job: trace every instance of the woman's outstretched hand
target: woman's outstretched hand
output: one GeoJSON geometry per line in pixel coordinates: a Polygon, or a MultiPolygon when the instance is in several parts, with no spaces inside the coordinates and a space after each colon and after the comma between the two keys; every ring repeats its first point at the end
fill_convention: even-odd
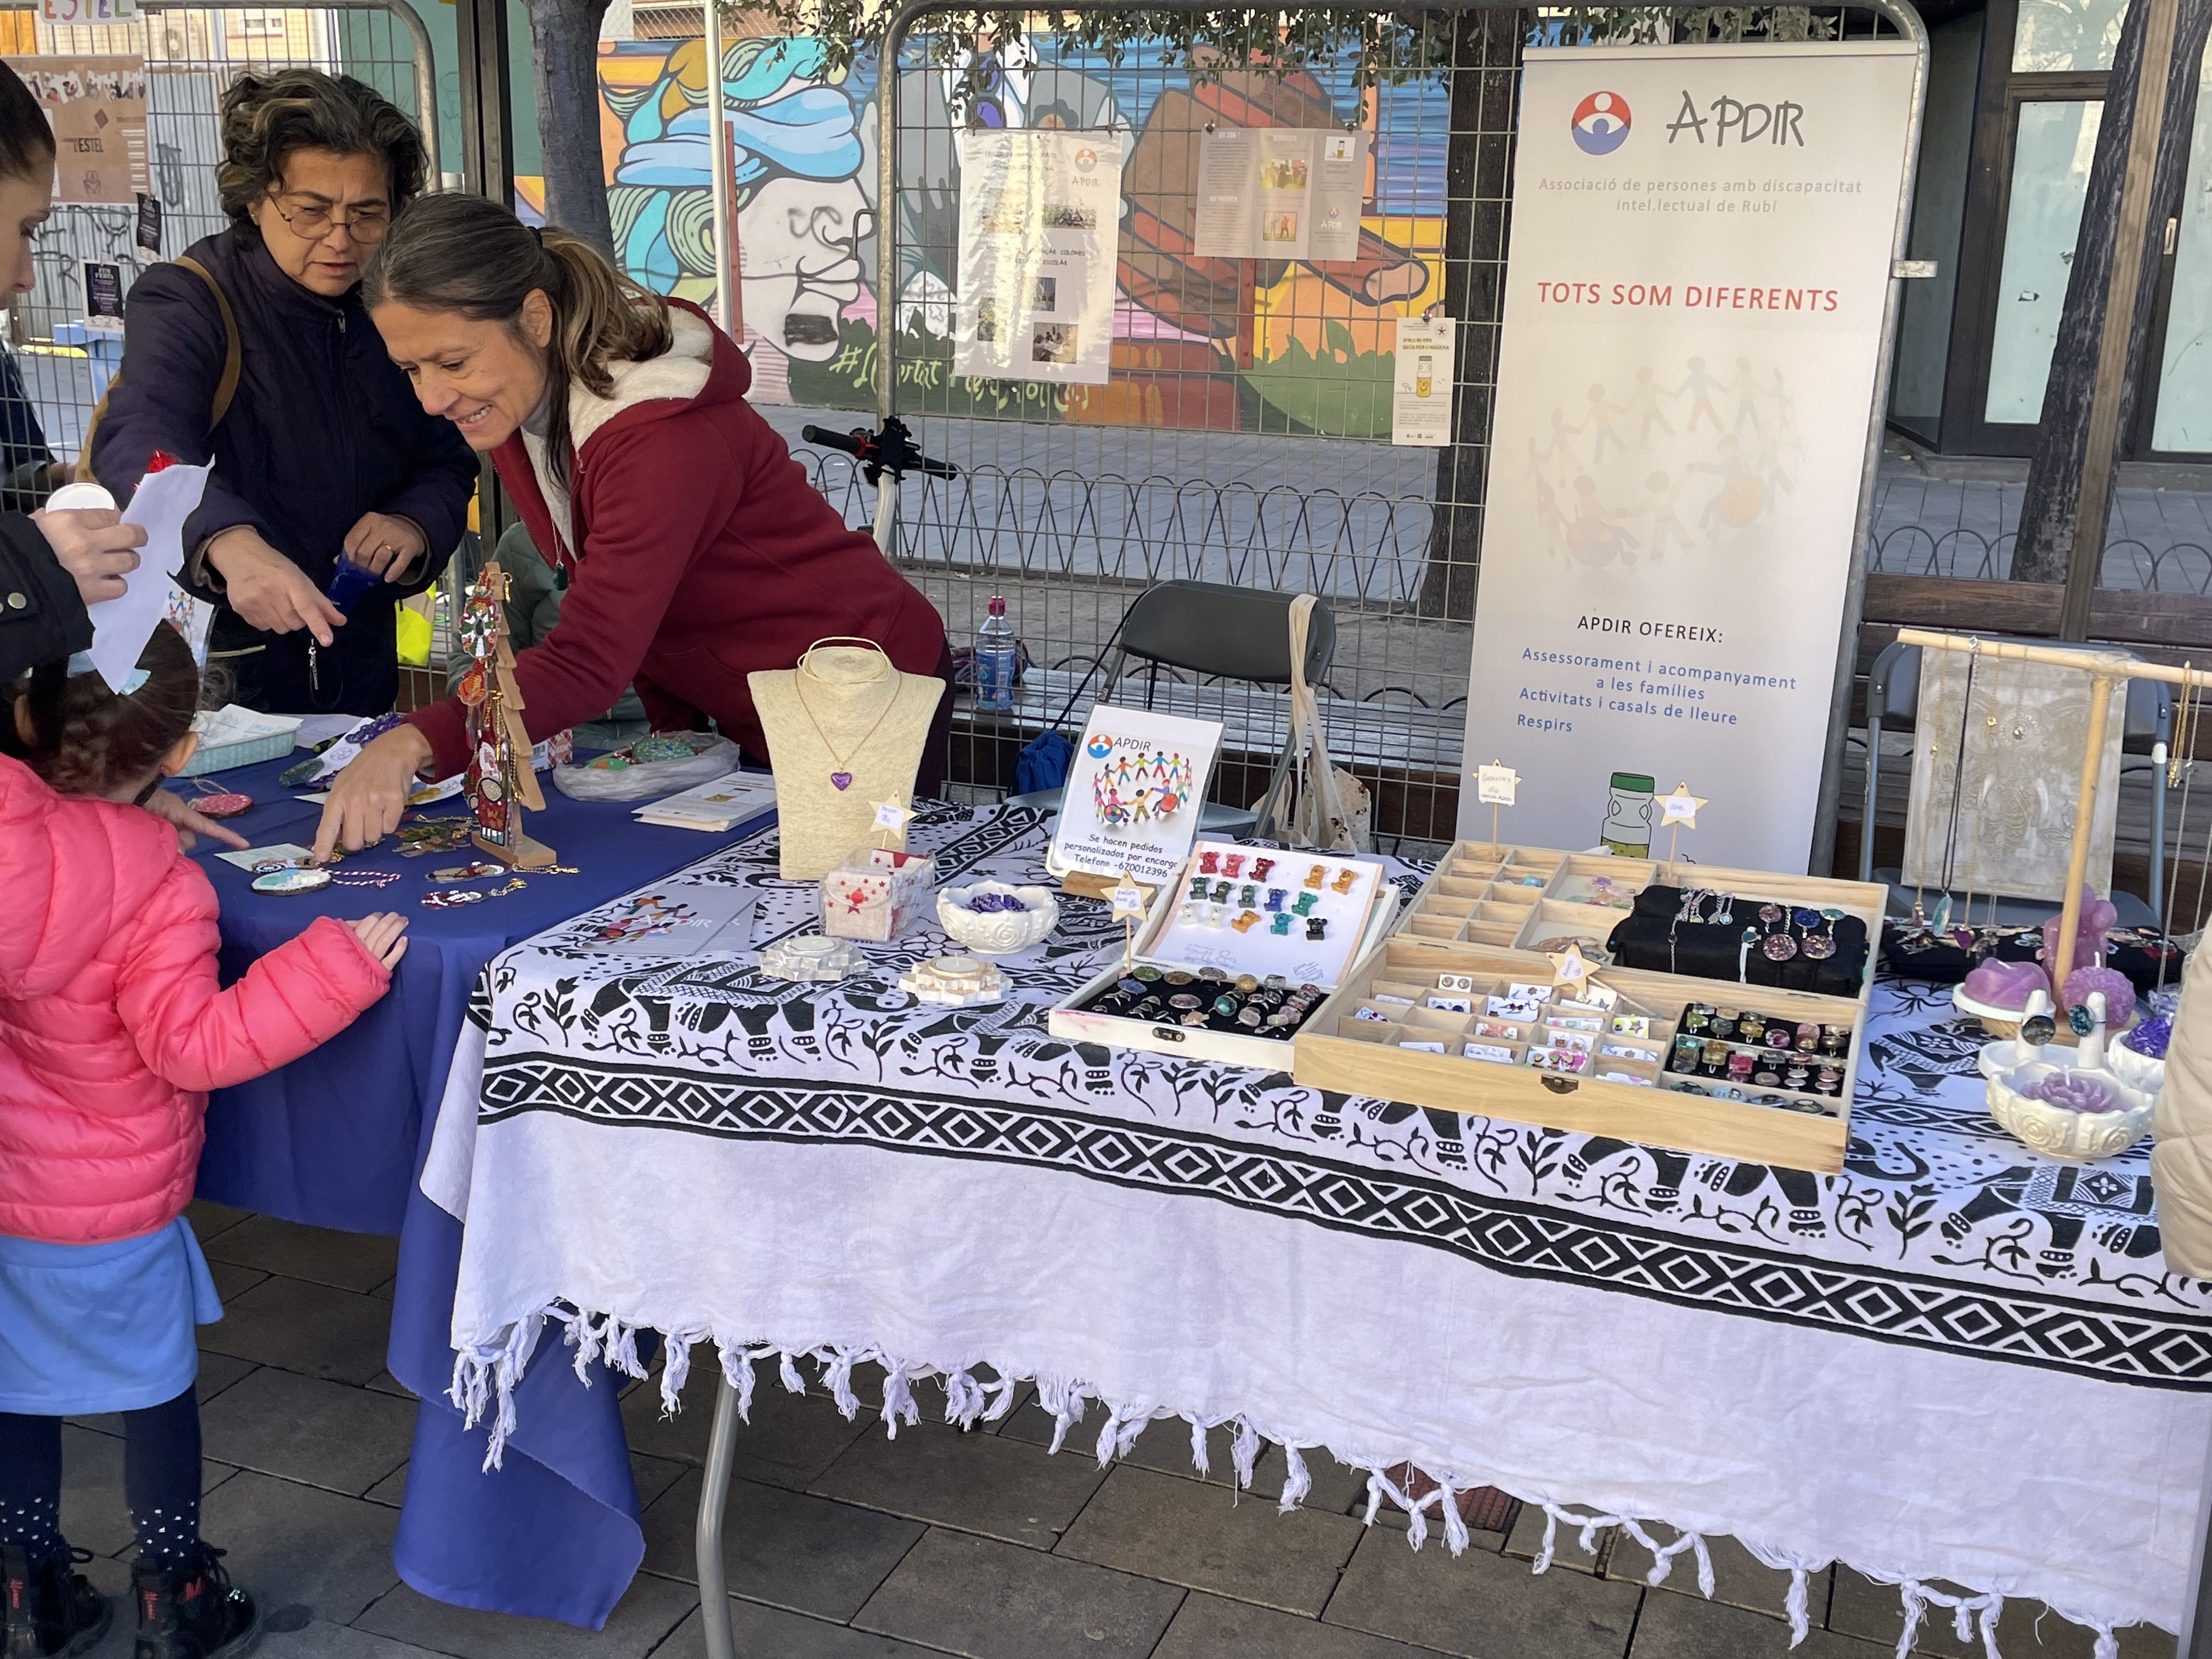
{"type": "Polygon", "coordinates": [[[397,830],[420,770],[434,758],[430,743],[412,726],[402,725],[373,740],[332,780],[314,845],[314,862],[321,865],[338,845],[353,851],[374,844],[397,830]]]}

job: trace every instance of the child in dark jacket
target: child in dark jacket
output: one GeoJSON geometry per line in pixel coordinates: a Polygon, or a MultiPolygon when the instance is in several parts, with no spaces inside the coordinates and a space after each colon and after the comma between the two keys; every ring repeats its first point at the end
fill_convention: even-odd
{"type": "Polygon", "coordinates": [[[120,1412],[125,1425],[125,1488],[140,1540],[133,1586],[138,1624],[136,1659],[210,1659],[244,1652],[258,1632],[255,1608],[199,1537],[200,1455],[195,1326],[221,1318],[220,1300],[184,1212],[195,1181],[208,1091],[263,1075],[333,1036],[383,994],[404,947],[403,917],[380,914],[349,925],[320,917],[224,990],[217,980],[217,898],[204,872],[180,851],[174,829],[137,807],[190,760],[201,683],[189,649],[173,629],[159,626],[119,694],[81,657],[34,669],[9,708],[20,760],[0,755],[0,891],[9,896],[0,936],[0,1624],[6,1659],[83,1653],[101,1639],[111,1610],[80,1575],[58,1528],[62,1419],[120,1412]]]}

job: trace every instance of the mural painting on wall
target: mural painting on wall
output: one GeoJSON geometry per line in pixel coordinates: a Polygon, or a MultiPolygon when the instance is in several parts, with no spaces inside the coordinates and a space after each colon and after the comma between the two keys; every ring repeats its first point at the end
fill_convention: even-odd
{"type": "MultiPolygon", "coordinates": [[[[983,126],[1111,127],[1133,134],[1125,180],[1112,380],[1102,387],[955,380],[949,373],[962,129],[949,112],[954,71],[908,70],[903,82],[896,304],[884,307],[877,293],[877,62],[865,56],[841,79],[828,76],[817,41],[748,37],[727,43],[721,67],[731,132],[742,310],[757,399],[831,407],[872,408],[877,332],[885,310],[901,331],[902,400],[932,412],[1012,414],[1096,423],[1387,435],[1390,410],[1392,320],[1435,303],[1442,291],[1445,94],[1441,85],[1388,88],[1365,94],[1309,76],[1232,75],[1194,86],[1187,74],[1132,52],[1117,65],[1078,52],[987,64],[970,119],[983,126]],[[1290,261],[1251,261],[1249,305],[1239,262],[1195,256],[1194,181],[1205,126],[1335,127],[1351,122],[1376,132],[1358,259],[1320,266],[1290,261]]],[[[704,43],[694,40],[611,44],[601,48],[602,122],[616,243],[631,274],[656,290],[712,302],[704,43]]]]}

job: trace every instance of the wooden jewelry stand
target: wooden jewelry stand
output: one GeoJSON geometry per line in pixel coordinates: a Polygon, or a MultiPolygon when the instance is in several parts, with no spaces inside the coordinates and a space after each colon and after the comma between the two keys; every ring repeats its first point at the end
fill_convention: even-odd
{"type": "Polygon", "coordinates": [[[488,564],[465,592],[462,638],[474,660],[462,682],[461,694],[469,711],[467,726],[471,751],[464,780],[476,848],[520,871],[543,869],[556,862],[555,850],[531,837],[524,830],[524,809],[544,811],[545,805],[529,759],[532,748],[521,714],[525,703],[514,674],[514,662],[505,613],[509,577],[498,566],[488,564]]]}
{"type": "MultiPolygon", "coordinates": [[[[2053,1002],[2062,1002],[2079,931],[2081,890],[2085,877],[2104,755],[2103,741],[2114,686],[2136,678],[2160,680],[2191,690],[2212,690],[2212,672],[2141,661],[2118,663],[2087,651],[1990,641],[1929,630],[1902,629],[1898,635],[1899,642],[1930,649],[1978,653],[1984,656],[2079,669],[2091,677],[2091,697],[2078,803],[2058,937],[2051,963],[2053,1002]]],[[[2062,1034],[2066,1031],[2068,1010],[2061,1006],[2057,1023],[2062,1034]]]]}

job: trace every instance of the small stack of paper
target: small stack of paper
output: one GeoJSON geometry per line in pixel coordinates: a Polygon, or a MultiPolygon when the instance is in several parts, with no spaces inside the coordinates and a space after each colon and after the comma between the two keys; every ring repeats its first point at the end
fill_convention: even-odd
{"type": "Polygon", "coordinates": [[[637,807],[634,815],[639,822],[712,832],[724,831],[775,807],[775,787],[772,774],[737,771],[692,788],[637,807]]]}

